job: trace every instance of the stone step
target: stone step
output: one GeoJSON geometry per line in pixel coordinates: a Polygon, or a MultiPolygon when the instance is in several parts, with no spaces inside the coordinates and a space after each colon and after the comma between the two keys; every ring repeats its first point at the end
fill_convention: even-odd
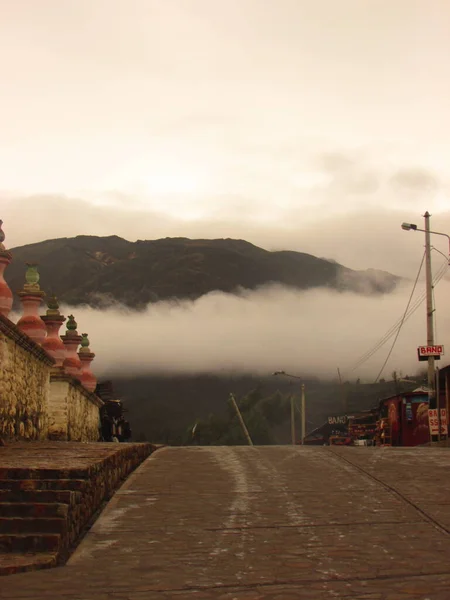
{"type": "Polygon", "coordinates": [[[0,468],[0,479],[20,479],[24,480],[37,479],[85,479],[89,477],[89,472],[85,469],[72,469],[50,468],[35,468],[13,467],[8,467],[4,468],[0,468]]]}
{"type": "Polygon", "coordinates": [[[10,575],[21,572],[54,567],[57,565],[57,554],[53,552],[45,552],[33,553],[0,553],[0,576],[5,575],[10,575]]]}
{"type": "Polygon", "coordinates": [[[0,575],[52,567],[65,562],[69,548],[73,547],[86,525],[93,518],[103,502],[107,501],[122,482],[155,448],[148,444],[83,444],[72,442],[29,442],[23,443],[12,443],[2,449],[0,465],[0,575]]]}
{"type": "Polygon", "coordinates": [[[82,496],[81,492],[72,491],[50,490],[34,490],[20,491],[0,490],[0,503],[4,502],[11,503],[9,502],[18,503],[22,502],[27,503],[35,503],[39,504],[46,503],[54,503],[75,504],[80,501],[82,496]]]}
{"type": "Polygon", "coordinates": [[[5,502],[0,504],[0,516],[9,518],[13,517],[28,518],[67,518],[68,512],[68,504],[58,503],[43,503],[5,502]]]}
{"type": "Polygon", "coordinates": [[[13,491],[20,490],[26,491],[29,490],[58,490],[83,491],[89,483],[84,479],[28,479],[24,480],[12,479],[0,479],[0,490],[9,490],[13,491]]]}
{"type": "Polygon", "coordinates": [[[49,534],[22,534],[0,533],[0,553],[25,553],[46,552],[56,553],[59,551],[61,542],[61,536],[55,533],[49,534]]]}
{"type": "Polygon", "coordinates": [[[38,518],[0,517],[0,532],[3,534],[58,534],[65,533],[67,529],[67,522],[65,518],[38,518]]]}

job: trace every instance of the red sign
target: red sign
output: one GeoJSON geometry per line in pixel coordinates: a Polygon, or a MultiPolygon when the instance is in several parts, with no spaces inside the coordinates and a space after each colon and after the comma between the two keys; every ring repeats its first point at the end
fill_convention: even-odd
{"type": "Polygon", "coordinates": [[[444,346],[442,345],[435,345],[431,346],[420,346],[418,349],[419,356],[440,356],[444,354],[444,346]]]}
{"type": "Polygon", "coordinates": [[[429,427],[431,436],[432,435],[438,435],[439,433],[439,427],[438,410],[436,409],[429,409],[428,411],[429,427]]]}
{"type": "MultiPolygon", "coordinates": [[[[439,428],[438,409],[429,409],[428,414],[430,434],[433,435],[439,435],[439,428]]],[[[441,416],[440,431],[441,435],[447,436],[448,427],[447,420],[447,413],[446,409],[440,409],[440,418],[441,416]]]]}

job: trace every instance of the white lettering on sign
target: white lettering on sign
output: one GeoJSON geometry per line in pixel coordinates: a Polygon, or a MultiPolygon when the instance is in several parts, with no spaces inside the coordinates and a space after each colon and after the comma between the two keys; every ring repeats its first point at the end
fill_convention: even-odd
{"type": "Polygon", "coordinates": [[[442,345],[430,345],[428,346],[422,346],[418,347],[418,351],[420,356],[440,356],[444,354],[444,346],[442,345]]]}
{"type": "Polygon", "coordinates": [[[345,424],[347,421],[347,416],[336,416],[332,417],[328,417],[328,424],[332,425],[337,424],[345,424]]]}

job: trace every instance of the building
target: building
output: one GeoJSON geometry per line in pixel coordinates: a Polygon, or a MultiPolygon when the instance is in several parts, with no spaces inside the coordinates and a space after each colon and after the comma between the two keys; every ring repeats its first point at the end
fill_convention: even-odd
{"type": "Polygon", "coordinates": [[[381,445],[404,446],[413,446],[425,444],[430,441],[430,437],[428,413],[428,392],[424,389],[419,389],[416,391],[403,393],[381,400],[379,408],[378,435],[378,443],[381,445]]]}
{"type": "Polygon", "coordinates": [[[381,400],[379,407],[379,420],[378,443],[396,446],[413,446],[425,444],[442,439],[447,439],[449,433],[448,420],[450,397],[450,365],[436,371],[436,395],[438,406],[429,411],[428,388],[420,387],[410,392],[404,392],[381,400]]]}
{"type": "Polygon", "coordinates": [[[398,393],[380,400],[378,406],[370,410],[351,415],[330,416],[324,424],[307,435],[304,443],[308,445],[337,444],[358,445],[399,446],[413,446],[422,445],[448,438],[450,431],[447,417],[450,405],[450,365],[436,371],[436,392],[439,397],[439,412],[433,408],[430,414],[429,409],[428,389],[420,387],[412,391],[398,393]],[[440,436],[439,434],[439,421],[440,419],[440,436]]]}

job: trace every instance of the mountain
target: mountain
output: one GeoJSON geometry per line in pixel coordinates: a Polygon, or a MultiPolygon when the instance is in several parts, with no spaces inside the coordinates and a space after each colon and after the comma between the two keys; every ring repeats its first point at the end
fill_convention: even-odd
{"type": "Polygon", "coordinates": [[[13,260],[4,275],[12,290],[16,291],[22,288],[26,262],[38,263],[42,288],[47,292],[55,293],[61,301],[74,305],[86,303],[95,307],[116,300],[132,308],[140,308],[151,302],[176,298],[194,299],[214,290],[233,293],[243,288],[254,289],[267,284],[276,283],[300,289],[327,287],[339,290],[351,290],[362,293],[387,293],[394,289],[400,278],[385,272],[373,270],[353,271],[333,261],[294,251],[267,251],[243,240],[223,239],[208,240],[204,239],[170,238],[131,242],[119,237],[78,236],[73,238],[53,239],[12,249],[13,260]]]}

